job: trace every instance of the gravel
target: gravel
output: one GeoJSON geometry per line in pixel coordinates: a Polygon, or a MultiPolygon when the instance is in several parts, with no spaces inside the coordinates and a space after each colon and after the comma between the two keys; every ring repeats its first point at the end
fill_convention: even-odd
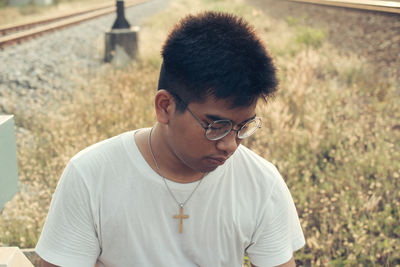
{"type": "Polygon", "coordinates": [[[383,13],[351,9],[327,7],[310,4],[279,0],[247,0],[247,2],[263,10],[266,15],[280,19],[284,19],[291,17],[310,26],[327,30],[329,41],[335,45],[339,50],[346,54],[354,54],[366,59],[383,78],[394,77],[399,81],[400,73],[400,14],[395,14],[383,13]]]}
{"type": "MultiPolygon", "coordinates": [[[[42,94],[54,90],[67,90],[73,87],[76,80],[83,79],[88,75],[97,71],[104,65],[103,58],[105,32],[110,30],[115,18],[115,13],[95,19],[55,32],[46,34],[40,37],[23,43],[19,45],[5,47],[0,53],[0,113],[8,113],[8,107],[17,105],[21,107],[29,104],[29,100],[36,97],[39,88],[42,94]],[[10,95],[17,95],[18,103],[10,103],[10,95]]],[[[132,26],[140,25],[144,18],[168,6],[168,0],[151,0],[145,3],[125,9],[126,18],[132,26]]]]}

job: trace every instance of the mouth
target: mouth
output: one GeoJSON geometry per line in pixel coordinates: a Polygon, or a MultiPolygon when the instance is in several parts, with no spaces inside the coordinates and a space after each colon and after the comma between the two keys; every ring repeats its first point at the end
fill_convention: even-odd
{"type": "Polygon", "coordinates": [[[227,159],[228,158],[218,157],[208,157],[207,159],[210,164],[213,165],[219,166],[224,164],[227,159]]]}

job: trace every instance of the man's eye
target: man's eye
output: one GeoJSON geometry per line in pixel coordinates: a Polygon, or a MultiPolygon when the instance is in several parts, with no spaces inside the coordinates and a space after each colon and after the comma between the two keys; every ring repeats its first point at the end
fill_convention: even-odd
{"type": "Polygon", "coordinates": [[[213,130],[219,130],[224,128],[218,125],[212,125],[210,128],[213,130]]]}

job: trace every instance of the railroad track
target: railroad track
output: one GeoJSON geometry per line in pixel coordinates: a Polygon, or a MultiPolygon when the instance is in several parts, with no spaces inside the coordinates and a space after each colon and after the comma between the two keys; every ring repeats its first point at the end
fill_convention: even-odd
{"type": "MultiPolygon", "coordinates": [[[[74,12],[64,14],[45,18],[42,19],[20,24],[8,25],[0,27],[0,49],[10,45],[17,44],[41,35],[45,33],[57,30],[63,28],[88,20],[114,12],[116,11],[115,2],[99,5],[95,7],[78,10],[74,12]]],[[[146,2],[148,0],[132,0],[128,1],[125,1],[125,7],[129,7],[146,2]]]]}
{"type": "MultiPolygon", "coordinates": [[[[56,16],[21,24],[9,25],[0,27],[0,48],[25,41],[48,32],[53,31],[104,15],[115,12],[115,3],[107,3],[89,9],[79,10],[72,13],[64,14],[60,16],[56,16]]],[[[349,8],[379,12],[383,12],[396,14],[400,14],[400,0],[390,1],[366,0],[286,0],[288,1],[314,4],[328,6],[349,8]]],[[[128,7],[145,2],[147,0],[131,0],[126,2],[124,6],[128,7]]]]}
{"type": "Polygon", "coordinates": [[[378,12],[383,12],[387,13],[400,14],[400,1],[390,1],[368,0],[288,0],[288,1],[305,3],[321,5],[328,6],[348,8],[363,10],[373,11],[378,12]]]}

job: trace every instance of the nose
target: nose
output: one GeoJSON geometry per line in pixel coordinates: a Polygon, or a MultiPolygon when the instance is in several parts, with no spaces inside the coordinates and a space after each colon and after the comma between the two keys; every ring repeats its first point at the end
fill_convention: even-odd
{"type": "Polygon", "coordinates": [[[217,141],[216,146],[218,150],[223,151],[224,151],[225,154],[230,155],[234,153],[240,143],[240,139],[237,138],[237,134],[235,131],[231,131],[230,133],[221,139],[217,141]]]}

